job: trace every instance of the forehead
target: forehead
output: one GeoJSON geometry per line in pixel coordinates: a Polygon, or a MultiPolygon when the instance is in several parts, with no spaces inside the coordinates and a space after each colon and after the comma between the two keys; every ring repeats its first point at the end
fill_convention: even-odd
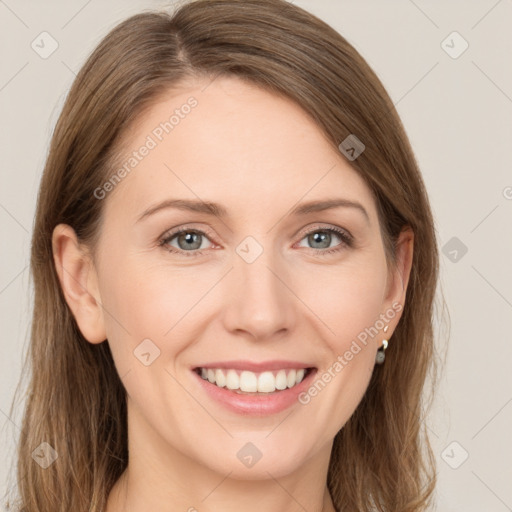
{"type": "Polygon", "coordinates": [[[202,81],[193,82],[162,97],[137,120],[125,137],[125,142],[118,168],[124,167],[123,177],[108,197],[109,209],[122,204],[134,213],[168,197],[212,200],[224,204],[228,210],[261,213],[266,208],[285,210],[300,201],[336,196],[365,202],[368,209],[372,210],[373,197],[363,180],[344,158],[329,142],[322,131],[301,107],[289,99],[274,94],[234,77],[219,77],[212,82],[202,81]]]}

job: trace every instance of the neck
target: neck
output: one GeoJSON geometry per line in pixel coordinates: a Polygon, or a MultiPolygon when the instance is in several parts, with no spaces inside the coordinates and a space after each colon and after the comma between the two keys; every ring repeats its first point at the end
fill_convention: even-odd
{"type": "MultiPolygon", "coordinates": [[[[313,512],[337,512],[334,506],[327,487],[319,499],[311,497],[305,499],[301,497],[297,498],[282,484],[282,480],[276,481],[271,485],[244,485],[239,481],[237,486],[239,492],[233,492],[232,482],[220,479],[217,488],[212,488],[210,492],[201,498],[185,498],[182,492],[176,496],[171,492],[167,492],[167,498],[163,502],[153,495],[149,501],[149,509],[171,512],[179,511],[198,512],[209,510],[217,510],[220,505],[223,511],[229,512],[242,509],[246,512],[276,511],[285,512],[295,512],[298,505],[301,509],[313,512]],[[281,497],[276,503],[276,497],[280,495],[281,497]],[[220,486],[226,487],[221,491],[220,486]]],[[[145,501],[147,494],[138,492],[139,485],[130,484],[130,473],[128,468],[114,486],[108,498],[105,512],[135,512],[145,510],[148,505],[145,501]]]]}
{"type": "Polygon", "coordinates": [[[332,443],[328,443],[298,467],[278,473],[272,467],[254,466],[259,473],[250,473],[252,480],[233,473],[239,468],[226,467],[226,471],[216,471],[199,460],[201,452],[199,448],[196,454],[186,453],[164,439],[132,410],[129,405],[128,421],[129,429],[129,463],[125,471],[115,484],[108,498],[106,512],[143,512],[156,509],[160,512],[202,512],[208,510],[222,510],[226,512],[262,512],[294,512],[299,509],[311,512],[336,512],[326,485],[332,443]]]}

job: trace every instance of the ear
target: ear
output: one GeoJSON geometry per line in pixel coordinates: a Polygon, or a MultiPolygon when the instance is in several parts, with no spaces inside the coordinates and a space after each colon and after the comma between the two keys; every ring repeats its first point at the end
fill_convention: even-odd
{"type": "Polygon", "coordinates": [[[79,245],[75,231],[69,225],[59,224],[54,229],[52,237],[52,244],[55,266],[66,301],[71,310],[81,332],[90,343],[97,344],[106,340],[106,332],[104,322],[103,310],[100,298],[96,271],[87,250],[79,245]]]}
{"type": "Polygon", "coordinates": [[[391,332],[387,332],[387,338],[391,337],[392,333],[399,321],[405,302],[408,283],[412,266],[414,245],[414,233],[410,227],[406,226],[401,232],[396,243],[396,265],[391,267],[389,271],[387,287],[384,306],[386,311],[390,308],[396,312],[396,315],[390,323],[391,332]]]}

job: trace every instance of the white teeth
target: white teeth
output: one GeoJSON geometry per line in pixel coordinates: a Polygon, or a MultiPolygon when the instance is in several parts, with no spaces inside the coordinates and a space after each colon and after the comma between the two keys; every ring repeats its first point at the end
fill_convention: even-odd
{"type": "Polygon", "coordinates": [[[275,388],[279,390],[283,390],[287,388],[287,379],[286,372],[285,370],[281,370],[277,373],[275,381],[275,388]]]}
{"type": "Polygon", "coordinates": [[[226,385],[227,388],[232,390],[239,389],[239,386],[240,382],[239,377],[236,371],[234,370],[230,370],[227,372],[226,385]]]}
{"type": "Polygon", "coordinates": [[[258,391],[258,379],[256,375],[252,372],[246,371],[242,371],[240,377],[240,383],[239,387],[241,391],[248,392],[254,392],[258,391]]]}
{"type": "Polygon", "coordinates": [[[253,392],[266,393],[270,393],[292,387],[300,383],[304,378],[306,370],[304,368],[287,370],[283,369],[276,372],[267,371],[257,374],[250,371],[244,371],[238,372],[233,369],[226,370],[220,369],[207,369],[201,368],[201,377],[206,380],[220,387],[226,387],[227,389],[249,393],[253,392]]]}
{"type": "Polygon", "coordinates": [[[218,368],[215,372],[215,380],[216,384],[220,387],[224,387],[226,384],[226,378],[224,373],[219,369],[218,368]]]}
{"type": "Polygon", "coordinates": [[[257,391],[267,393],[275,391],[276,387],[275,381],[275,377],[273,376],[272,372],[268,371],[260,374],[258,378],[257,387],[257,391]]]}
{"type": "Polygon", "coordinates": [[[296,377],[296,371],[294,370],[290,370],[287,377],[287,386],[290,388],[295,385],[296,377]]]}

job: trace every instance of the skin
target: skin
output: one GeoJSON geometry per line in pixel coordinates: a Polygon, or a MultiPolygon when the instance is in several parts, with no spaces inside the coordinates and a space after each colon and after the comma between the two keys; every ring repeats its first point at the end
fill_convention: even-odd
{"type": "Polygon", "coordinates": [[[413,233],[405,230],[398,241],[398,267],[388,271],[375,203],[370,190],[344,157],[330,146],[317,125],[294,103],[234,78],[218,78],[203,91],[207,82],[191,83],[155,104],[125,137],[133,151],[141,146],[154,128],[193,95],[199,103],[104,199],[104,214],[96,259],[78,241],[70,226],[57,225],[52,236],[55,262],[64,293],[80,329],[90,343],[108,342],[127,393],[130,461],[128,467],[109,496],[107,511],[256,511],[277,512],[334,510],[326,485],[328,464],[334,436],[354,412],[367,388],[382,340],[391,338],[401,313],[388,322],[388,330],[370,339],[322,391],[306,405],[297,403],[281,413],[260,417],[245,416],[227,410],[206,396],[189,368],[211,361],[289,359],[312,363],[321,375],[349,348],[355,337],[396,303],[404,304],[412,259],[413,233]],[[199,199],[223,204],[230,215],[224,219],[202,213],[165,209],[137,223],[138,217],[148,208],[168,198],[199,199]],[[357,208],[338,208],[295,217],[288,214],[298,203],[336,197],[357,201],[367,210],[369,221],[357,208]],[[171,228],[182,226],[207,232],[198,241],[202,255],[187,258],[187,243],[177,237],[167,244],[181,255],[157,244],[171,228]],[[354,237],[355,247],[345,246],[335,233],[323,244],[306,235],[332,227],[344,228],[354,237]],[[261,245],[263,253],[250,264],[238,255],[235,248],[249,235],[261,245]],[[147,337],[160,349],[160,356],[146,367],[132,353],[147,337]],[[249,469],[236,458],[237,451],[249,441],[256,445],[263,457],[249,469]],[[341,250],[327,255],[319,254],[335,247],[341,250]]]}

